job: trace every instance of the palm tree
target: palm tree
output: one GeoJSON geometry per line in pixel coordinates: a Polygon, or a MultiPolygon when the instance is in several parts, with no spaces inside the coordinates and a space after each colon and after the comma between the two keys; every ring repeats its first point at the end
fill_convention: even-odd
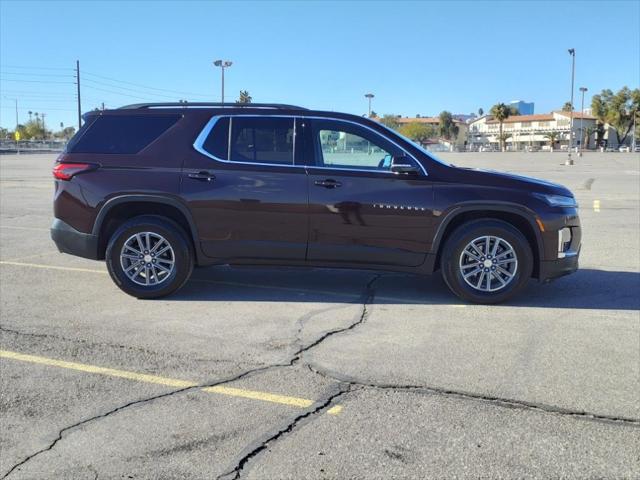
{"type": "Polygon", "coordinates": [[[510,116],[511,112],[511,108],[503,103],[500,103],[493,106],[490,111],[491,115],[499,122],[499,137],[501,147],[501,151],[505,152],[505,142],[503,136],[503,122],[510,116]]]}
{"type": "Polygon", "coordinates": [[[31,122],[33,113],[32,111],[28,111],[29,119],[31,122]]]}
{"type": "Polygon", "coordinates": [[[498,139],[500,143],[500,144],[505,146],[502,151],[505,151],[506,149],[506,142],[512,135],[508,133],[505,132],[498,135],[498,139]]]}
{"type": "Polygon", "coordinates": [[[235,102],[241,104],[246,104],[251,103],[252,99],[248,91],[242,89],[239,93],[239,99],[235,102]]]}
{"type": "Polygon", "coordinates": [[[594,127],[585,127],[583,130],[583,137],[582,142],[583,148],[587,148],[589,147],[590,137],[598,130],[594,127]]]}
{"type": "Polygon", "coordinates": [[[551,152],[553,152],[555,143],[558,141],[559,136],[559,132],[555,131],[551,131],[551,132],[545,134],[544,136],[549,139],[551,150],[551,152]]]}

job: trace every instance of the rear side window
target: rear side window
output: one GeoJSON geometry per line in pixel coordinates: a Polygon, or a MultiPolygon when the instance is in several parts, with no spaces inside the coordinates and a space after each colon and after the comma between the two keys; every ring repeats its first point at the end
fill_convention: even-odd
{"type": "Polygon", "coordinates": [[[133,154],[137,153],[147,146],[178,121],[181,115],[106,115],[97,117],[81,136],[75,141],[70,143],[67,149],[69,153],[121,154],[133,154]]]}
{"type": "Polygon", "coordinates": [[[293,118],[253,118],[235,117],[231,123],[230,143],[231,161],[293,165],[294,123],[293,118]]]}
{"type": "Polygon", "coordinates": [[[294,118],[278,117],[239,117],[226,117],[218,119],[202,145],[203,150],[218,159],[234,162],[282,165],[294,165],[294,145],[295,139],[294,118]]]}

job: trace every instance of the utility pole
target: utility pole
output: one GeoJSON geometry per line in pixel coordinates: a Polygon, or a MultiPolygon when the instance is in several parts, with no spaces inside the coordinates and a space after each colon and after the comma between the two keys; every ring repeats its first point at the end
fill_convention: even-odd
{"type": "Polygon", "coordinates": [[[568,53],[572,56],[572,65],[571,88],[571,97],[570,104],[571,102],[570,119],[569,146],[568,151],[568,158],[565,165],[570,166],[575,164],[572,158],[573,134],[573,122],[574,88],[575,66],[575,48],[570,48],[572,49],[568,49],[568,53]]]}
{"type": "Polygon", "coordinates": [[[580,87],[579,89],[582,95],[581,103],[580,130],[581,134],[580,147],[580,151],[579,156],[582,157],[584,139],[585,137],[583,128],[584,106],[584,97],[585,93],[588,89],[585,87],[580,87]]]}
{"type": "Polygon", "coordinates": [[[80,130],[82,121],[81,104],[80,76],[79,61],[78,59],[76,62],[76,72],[77,94],[77,99],[78,121],[78,130],[80,130]]]}
{"type": "Polygon", "coordinates": [[[41,116],[42,120],[43,136],[43,140],[46,140],[46,132],[45,119],[46,113],[42,113],[41,116]]]}
{"type": "Polygon", "coordinates": [[[232,61],[220,60],[216,60],[213,65],[221,68],[221,103],[225,104],[224,103],[224,70],[232,65],[232,61]]]}
{"type": "Polygon", "coordinates": [[[364,95],[367,99],[368,97],[368,116],[370,119],[371,115],[371,107],[372,97],[373,99],[375,95],[371,93],[368,93],[364,95]]]}

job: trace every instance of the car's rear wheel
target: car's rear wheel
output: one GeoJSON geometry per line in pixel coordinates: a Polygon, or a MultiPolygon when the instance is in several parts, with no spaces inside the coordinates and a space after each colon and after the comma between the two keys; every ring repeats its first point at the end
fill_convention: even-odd
{"type": "Polygon", "coordinates": [[[109,240],[106,252],[106,264],[111,277],[119,288],[130,295],[143,299],[164,297],[173,293],[183,286],[189,278],[193,269],[193,255],[189,240],[179,226],[166,218],[154,216],[140,216],[129,220],[119,227],[109,240]]]}
{"type": "Polygon", "coordinates": [[[491,304],[503,302],[513,297],[526,285],[532,273],[533,265],[533,257],[529,243],[522,233],[510,224],[499,220],[485,219],[474,221],[461,225],[450,235],[444,247],[441,259],[441,267],[444,280],[453,293],[465,300],[476,303],[491,304]]]}

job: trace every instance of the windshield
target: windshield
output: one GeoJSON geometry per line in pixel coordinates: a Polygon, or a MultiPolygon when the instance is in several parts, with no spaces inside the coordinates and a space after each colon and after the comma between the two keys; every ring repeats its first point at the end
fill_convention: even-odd
{"type": "Polygon", "coordinates": [[[413,140],[403,135],[397,131],[381,123],[379,124],[388,131],[395,135],[412,144],[415,148],[419,150],[426,155],[431,159],[443,165],[448,166],[452,166],[452,164],[442,159],[437,156],[432,152],[426,149],[421,145],[413,140]]]}

